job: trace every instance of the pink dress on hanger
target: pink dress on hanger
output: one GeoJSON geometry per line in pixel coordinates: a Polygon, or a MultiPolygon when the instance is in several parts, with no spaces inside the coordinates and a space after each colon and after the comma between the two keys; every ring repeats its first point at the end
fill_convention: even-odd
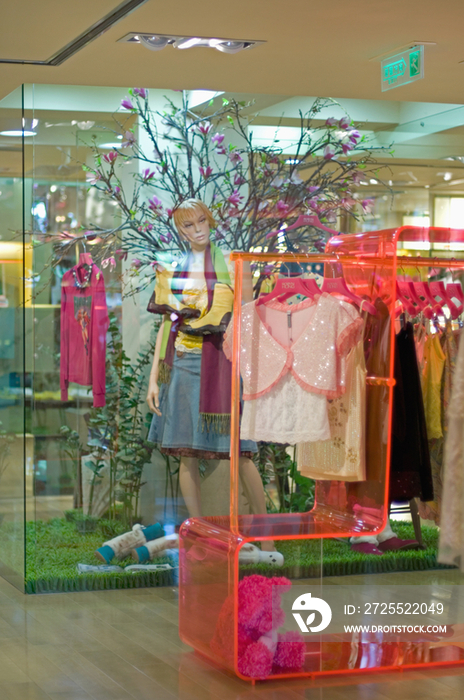
{"type": "MultiPolygon", "coordinates": [[[[273,300],[258,307],[254,301],[242,307],[240,367],[243,384],[243,412],[241,424],[241,439],[294,444],[305,441],[328,440],[331,436],[328,413],[327,398],[336,398],[345,392],[345,356],[361,337],[363,322],[358,312],[354,307],[327,294],[321,294],[316,301],[308,299],[292,306],[273,300]]],[[[230,323],[224,339],[224,353],[231,359],[233,327],[230,323]]]]}

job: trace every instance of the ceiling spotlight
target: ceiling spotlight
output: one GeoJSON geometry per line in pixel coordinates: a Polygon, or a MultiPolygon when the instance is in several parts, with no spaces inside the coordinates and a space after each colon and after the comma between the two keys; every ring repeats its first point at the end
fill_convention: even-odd
{"type": "Polygon", "coordinates": [[[146,48],[153,51],[158,51],[164,49],[169,43],[173,43],[171,38],[167,36],[162,36],[154,35],[150,36],[144,35],[140,35],[138,38],[139,42],[146,48]]]}
{"type": "Polygon", "coordinates": [[[214,47],[221,52],[232,54],[237,53],[249,47],[249,43],[241,41],[224,41],[219,43],[214,47]]]}
{"type": "Polygon", "coordinates": [[[153,51],[158,51],[164,49],[167,45],[172,45],[176,48],[181,49],[185,49],[195,47],[203,47],[214,48],[222,52],[233,54],[266,42],[260,41],[240,40],[210,37],[193,37],[173,35],[155,35],[136,33],[130,33],[118,40],[119,42],[138,43],[153,51]]]}
{"type": "Polygon", "coordinates": [[[285,164],[292,165],[298,164],[300,163],[299,159],[291,158],[289,158],[285,160],[285,164]]]}
{"type": "Polygon", "coordinates": [[[197,37],[192,37],[188,38],[180,38],[176,40],[173,44],[174,48],[181,49],[186,49],[190,48],[194,46],[204,45],[208,46],[208,40],[203,40],[197,37]]]}
{"type": "Polygon", "coordinates": [[[452,178],[452,173],[450,172],[445,172],[443,176],[443,179],[446,181],[450,181],[452,178]]]}
{"type": "Polygon", "coordinates": [[[378,180],[377,180],[373,178],[371,178],[369,182],[373,185],[377,185],[378,184],[378,180]]]}

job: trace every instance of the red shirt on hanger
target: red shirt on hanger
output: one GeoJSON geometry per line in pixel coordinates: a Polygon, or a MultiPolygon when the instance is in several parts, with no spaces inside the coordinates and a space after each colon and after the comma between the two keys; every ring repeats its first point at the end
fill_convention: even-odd
{"type": "Polygon", "coordinates": [[[109,324],[104,281],[101,271],[93,264],[90,269],[81,263],[65,273],[62,280],[61,303],[61,344],[60,377],[61,399],[64,401],[68,400],[68,389],[70,381],[85,386],[92,386],[94,407],[105,407],[106,380],[105,376],[106,354],[106,336],[109,324]]]}

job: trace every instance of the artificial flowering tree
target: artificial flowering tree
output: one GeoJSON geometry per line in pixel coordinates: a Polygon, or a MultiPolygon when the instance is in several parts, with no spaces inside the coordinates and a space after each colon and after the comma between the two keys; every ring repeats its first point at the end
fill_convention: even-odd
{"type": "MultiPolygon", "coordinates": [[[[172,216],[174,208],[187,198],[199,198],[212,210],[218,223],[214,233],[214,242],[229,249],[273,251],[278,249],[309,250],[321,240],[321,231],[306,227],[285,235],[285,227],[303,213],[315,214],[322,222],[331,223],[343,212],[353,215],[357,203],[367,210],[371,200],[359,200],[356,190],[360,180],[376,170],[375,153],[353,123],[350,117],[322,119],[320,112],[337,103],[328,99],[316,99],[309,111],[301,114],[298,134],[289,157],[279,144],[278,127],[272,142],[263,147],[253,138],[253,125],[245,114],[251,104],[224,99],[217,110],[212,101],[200,111],[191,109],[186,91],[178,104],[167,97],[164,111],[152,109],[147,89],[134,87],[120,105],[136,125],[127,129],[124,120],[118,121],[121,146],[104,153],[93,143],[94,166],[84,165],[90,187],[98,189],[101,196],[115,203],[120,216],[114,228],[106,228],[87,222],[76,238],[94,240],[93,253],[103,267],[115,268],[117,259],[125,259],[131,254],[131,274],[139,281],[132,289],[136,292],[152,284],[156,265],[166,254],[175,256],[185,251],[185,245],[174,225],[172,216]],[[123,186],[121,168],[133,162],[136,170],[130,187],[123,186]]],[[[67,254],[76,241],[75,235],[60,233],[55,241],[56,260],[67,254]]]]}

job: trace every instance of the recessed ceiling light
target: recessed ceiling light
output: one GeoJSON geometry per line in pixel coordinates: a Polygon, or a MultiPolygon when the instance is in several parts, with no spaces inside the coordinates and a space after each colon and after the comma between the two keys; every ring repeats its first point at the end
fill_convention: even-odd
{"type": "Polygon", "coordinates": [[[110,143],[99,144],[98,147],[102,149],[106,149],[121,148],[122,146],[120,142],[108,142],[110,143]]]}
{"type": "Polygon", "coordinates": [[[119,42],[134,43],[140,44],[153,51],[159,51],[170,45],[178,49],[184,49],[198,47],[214,48],[222,52],[233,54],[265,42],[257,40],[242,40],[213,37],[193,37],[173,35],[152,34],[130,33],[118,40],[119,42]]]}
{"type": "Polygon", "coordinates": [[[378,183],[378,180],[377,180],[373,178],[370,179],[370,184],[375,185],[379,184],[378,183]]]}
{"type": "Polygon", "coordinates": [[[26,130],[8,130],[0,132],[1,137],[2,136],[15,137],[22,137],[22,136],[26,137],[35,136],[37,132],[26,130]]]}

